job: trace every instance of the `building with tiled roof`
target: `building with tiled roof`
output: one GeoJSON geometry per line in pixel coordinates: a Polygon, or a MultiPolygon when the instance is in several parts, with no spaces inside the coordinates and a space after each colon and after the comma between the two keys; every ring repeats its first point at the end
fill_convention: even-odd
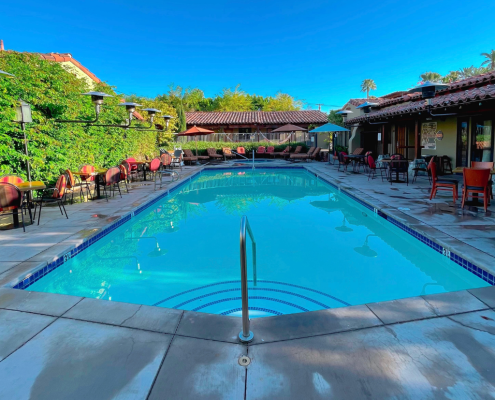
{"type": "MultiPolygon", "coordinates": [[[[452,166],[467,167],[473,161],[494,161],[495,89],[495,70],[488,73],[464,79],[450,84],[447,88],[437,91],[435,97],[431,99],[430,112],[427,103],[419,93],[399,92],[391,98],[381,97],[379,101],[371,100],[379,105],[372,108],[370,113],[366,115],[359,109],[350,114],[347,123],[351,129],[349,144],[350,149],[361,147],[372,151],[377,155],[381,154],[400,153],[410,159],[428,156],[449,156],[452,166]]],[[[348,102],[345,109],[349,109],[353,104],[348,102]]]]}
{"type": "MultiPolygon", "coordinates": [[[[311,126],[319,126],[328,122],[328,115],[318,110],[303,110],[301,111],[272,111],[274,112],[262,111],[228,112],[186,112],[186,118],[187,128],[194,126],[200,126],[220,133],[235,134],[239,140],[249,140],[252,133],[258,135],[257,139],[263,138],[274,139],[274,140],[283,138],[285,134],[271,133],[275,129],[287,124],[293,124],[305,129],[311,126]]],[[[301,133],[298,135],[302,138],[304,135],[301,133]]]]}

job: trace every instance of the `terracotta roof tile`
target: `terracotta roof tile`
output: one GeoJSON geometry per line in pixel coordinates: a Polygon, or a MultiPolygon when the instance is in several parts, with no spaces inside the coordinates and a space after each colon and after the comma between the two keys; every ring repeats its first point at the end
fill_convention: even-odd
{"type": "MultiPolygon", "coordinates": [[[[480,100],[495,99],[495,84],[486,84],[481,87],[474,87],[464,90],[458,90],[454,92],[447,92],[452,89],[452,85],[449,89],[442,91],[432,99],[432,109],[436,109],[480,100]]],[[[368,117],[372,120],[378,118],[389,117],[409,113],[416,113],[426,110],[426,101],[422,99],[420,94],[414,94],[407,97],[408,101],[406,101],[371,112],[368,117]]],[[[348,123],[357,123],[365,121],[365,116],[360,116],[348,120],[348,123]]],[[[385,107],[384,103],[381,107],[385,107]]],[[[495,73],[492,75],[495,77],[495,73]]]]}
{"type": "Polygon", "coordinates": [[[84,72],[92,80],[97,83],[102,81],[97,77],[85,67],[81,63],[74,59],[70,53],[55,53],[32,53],[37,55],[41,58],[45,60],[59,62],[70,62],[84,72]]]}
{"type": "Polygon", "coordinates": [[[258,111],[236,112],[186,112],[186,120],[188,125],[204,125],[247,124],[257,124],[261,125],[272,124],[285,124],[289,123],[296,124],[317,124],[329,122],[326,114],[320,111],[314,110],[306,110],[302,111],[282,111],[270,112],[258,111]]]}

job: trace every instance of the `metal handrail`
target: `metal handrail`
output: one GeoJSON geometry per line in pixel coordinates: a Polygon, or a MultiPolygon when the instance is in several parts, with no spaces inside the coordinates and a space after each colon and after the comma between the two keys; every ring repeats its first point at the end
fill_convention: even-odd
{"type": "Polygon", "coordinates": [[[247,160],[248,160],[248,158],[241,154],[236,152],[237,151],[231,150],[231,152],[237,155],[238,155],[243,158],[247,160]]]}
{"type": "Polygon", "coordinates": [[[256,265],[256,242],[248,220],[247,216],[242,216],[240,227],[240,255],[241,277],[242,312],[242,330],[239,335],[240,342],[249,342],[253,340],[254,335],[250,330],[250,326],[248,302],[248,289],[247,266],[246,241],[246,230],[252,240],[253,266],[253,282],[256,287],[257,282],[256,265]]]}

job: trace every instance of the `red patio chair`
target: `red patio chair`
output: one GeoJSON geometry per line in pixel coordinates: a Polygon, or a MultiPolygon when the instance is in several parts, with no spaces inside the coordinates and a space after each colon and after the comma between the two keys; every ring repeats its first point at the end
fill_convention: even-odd
{"type": "Polygon", "coordinates": [[[43,204],[52,203],[57,203],[58,206],[62,215],[65,213],[66,218],[69,219],[67,214],[63,203],[65,198],[66,193],[67,181],[66,175],[60,175],[56,183],[55,187],[43,189],[41,192],[41,196],[31,201],[35,204],[34,219],[36,219],[37,206],[39,205],[38,225],[39,225],[41,214],[43,204]],[[52,192],[51,195],[47,192],[52,192]]]}
{"type": "MultiPolygon", "coordinates": [[[[149,167],[149,172],[152,176],[154,181],[154,191],[156,188],[156,178],[158,174],[159,176],[159,172],[162,165],[160,158],[155,158],[150,162],[149,167]]],[[[160,175],[160,180],[161,178],[161,173],[160,175]]]]}
{"type": "Polygon", "coordinates": [[[275,149],[274,146],[268,146],[266,152],[267,155],[269,155],[273,154],[275,149]]]}
{"type": "MultiPolygon", "coordinates": [[[[77,182],[77,178],[73,174],[69,168],[65,172],[67,185],[66,190],[67,192],[71,193],[71,204],[73,204],[73,198],[76,188],[79,188],[79,192],[81,200],[82,202],[83,200],[83,190],[84,186],[83,186],[82,182],[77,182]]],[[[88,189],[89,188],[85,188],[88,190],[88,197],[90,197],[90,193],[88,189]]]]}
{"type": "Polygon", "coordinates": [[[32,224],[32,217],[30,208],[23,202],[23,193],[13,184],[6,182],[1,181],[0,184],[0,216],[7,215],[16,215],[17,210],[21,209],[21,213],[23,230],[25,233],[25,228],[23,208],[26,207],[29,212],[31,221],[32,224]]]}
{"type": "Polygon", "coordinates": [[[471,195],[475,194],[477,195],[482,194],[484,202],[484,211],[486,212],[488,207],[490,191],[489,186],[490,173],[490,169],[485,169],[463,168],[463,179],[462,202],[461,207],[464,208],[465,200],[471,195]]]}
{"type": "Polygon", "coordinates": [[[259,146],[257,150],[256,151],[256,155],[261,155],[266,154],[266,150],[264,146],[259,146]]]}
{"type": "Polygon", "coordinates": [[[380,174],[383,183],[383,178],[384,178],[383,174],[383,170],[384,170],[388,167],[377,167],[377,166],[371,154],[370,154],[366,157],[367,159],[367,164],[369,169],[368,182],[370,178],[373,179],[377,174],[377,170],[380,170],[380,174]]]}
{"type": "Polygon", "coordinates": [[[163,153],[160,157],[160,158],[162,165],[162,169],[170,168],[172,163],[172,157],[171,155],[167,153],[163,153]]]}
{"type": "MultiPolygon", "coordinates": [[[[471,163],[471,167],[473,168],[484,169],[488,169],[493,170],[494,166],[494,162],[480,162],[472,161],[471,163]]],[[[489,180],[490,198],[493,199],[493,181],[491,176],[489,180]]]]}
{"type": "Polygon", "coordinates": [[[431,174],[432,180],[432,186],[430,196],[430,201],[435,197],[438,190],[443,190],[452,191],[453,195],[453,199],[454,205],[458,197],[458,181],[449,179],[438,179],[437,175],[436,164],[433,158],[429,162],[428,168],[431,174]]]}
{"type": "Polygon", "coordinates": [[[93,199],[94,195],[91,195],[90,187],[90,183],[95,181],[95,176],[91,174],[95,172],[95,167],[91,165],[86,164],[79,167],[79,172],[87,174],[88,175],[80,175],[80,178],[81,182],[85,184],[89,194],[92,199],[93,199]]]}
{"type": "Polygon", "coordinates": [[[128,170],[126,166],[123,163],[119,165],[120,175],[120,182],[122,182],[123,181],[125,185],[126,190],[129,194],[128,184],[127,186],[128,174],[128,170]]]}
{"type": "Polygon", "coordinates": [[[113,192],[115,196],[115,188],[117,188],[119,192],[121,199],[122,197],[119,184],[121,179],[121,170],[117,167],[112,167],[107,170],[100,185],[102,186],[104,191],[104,195],[108,203],[108,197],[106,191],[107,186],[108,187],[111,195],[113,188],[113,192]]]}
{"type": "Polygon", "coordinates": [[[347,168],[351,161],[350,159],[346,157],[348,153],[344,152],[340,152],[339,155],[339,164],[338,171],[340,171],[340,169],[341,165],[344,169],[344,171],[347,171],[347,168]]]}
{"type": "Polygon", "coordinates": [[[9,183],[16,185],[16,184],[25,182],[23,180],[23,179],[17,176],[10,175],[7,175],[0,177],[0,182],[9,183]]]}

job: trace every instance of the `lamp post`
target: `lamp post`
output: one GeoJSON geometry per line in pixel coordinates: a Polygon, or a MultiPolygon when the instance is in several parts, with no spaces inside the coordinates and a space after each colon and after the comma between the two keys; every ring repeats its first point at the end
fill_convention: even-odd
{"type": "Polygon", "coordinates": [[[14,121],[21,124],[21,128],[23,132],[24,138],[24,146],[26,158],[27,172],[28,181],[31,181],[31,177],[30,166],[28,156],[29,158],[28,147],[28,143],[25,130],[25,123],[32,123],[32,115],[30,105],[22,100],[20,100],[19,104],[16,108],[16,116],[14,121]]]}
{"type": "Polygon", "coordinates": [[[450,85],[442,83],[426,81],[426,82],[413,88],[413,89],[409,90],[409,93],[416,93],[421,92],[422,98],[426,100],[427,112],[432,116],[443,116],[456,115],[456,113],[436,114],[431,113],[432,105],[432,99],[435,97],[436,91],[448,88],[450,85]]]}

